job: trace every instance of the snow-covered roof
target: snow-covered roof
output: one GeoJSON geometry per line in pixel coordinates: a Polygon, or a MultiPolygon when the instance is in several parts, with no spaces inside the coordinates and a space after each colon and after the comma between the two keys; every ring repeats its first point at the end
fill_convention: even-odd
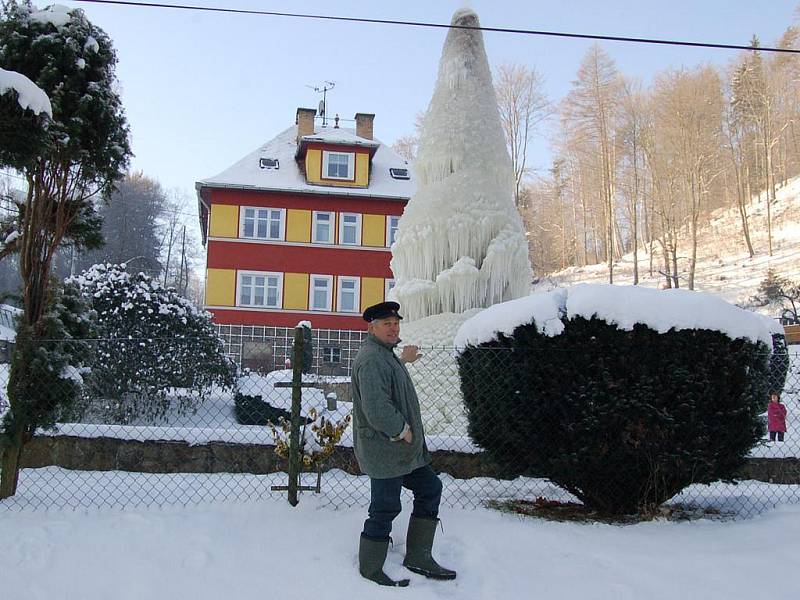
{"type": "Polygon", "coordinates": [[[348,129],[338,128],[320,128],[320,130],[311,135],[302,136],[301,140],[305,142],[321,142],[331,144],[342,144],[375,148],[381,145],[378,141],[364,138],[356,135],[354,131],[348,129]]]}
{"type": "Polygon", "coordinates": [[[318,127],[314,135],[304,136],[304,141],[345,144],[373,148],[377,147],[371,163],[369,187],[365,188],[351,188],[309,184],[295,159],[297,127],[292,126],[217,175],[198,181],[195,186],[199,191],[202,187],[294,192],[343,196],[356,196],[401,199],[409,199],[415,190],[413,174],[410,180],[393,179],[388,169],[393,168],[409,169],[407,162],[389,147],[378,140],[369,140],[355,135],[354,130],[318,127]],[[276,169],[260,167],[260,158],[279,160],[280,167],[276,169]]]}

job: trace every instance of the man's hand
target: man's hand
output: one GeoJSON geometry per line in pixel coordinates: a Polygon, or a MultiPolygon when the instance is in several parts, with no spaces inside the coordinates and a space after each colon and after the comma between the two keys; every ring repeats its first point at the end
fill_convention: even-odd
{"type": "Polygon", "coordinates": [[[407,432],[405,434],[401,439],[407,443],[411,444],[413,439],[413,437],[410,427],[407,432]]]}
{"type": "Polygon", "coordinates": [[[403,363],[413,363],[423,355],[419,351],[418,346],[414,345],[407,345],[402,348],[400,359],[403,363]]]}

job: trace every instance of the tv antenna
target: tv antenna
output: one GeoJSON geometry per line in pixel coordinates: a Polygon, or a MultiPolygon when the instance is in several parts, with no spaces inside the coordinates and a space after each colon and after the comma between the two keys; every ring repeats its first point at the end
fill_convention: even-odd
{"type": "Polygon", "coordinates": [[[327,126],[327,102],[326,97],[327,91],[332,90],[335,86],[335,82],[329,81],[324,81],[323,85],[316,86],[308,85],[306,86],[318,93],[322,93],[323,97],[319,104],[318,115],[322,117],[322,126],[327,126]]]}

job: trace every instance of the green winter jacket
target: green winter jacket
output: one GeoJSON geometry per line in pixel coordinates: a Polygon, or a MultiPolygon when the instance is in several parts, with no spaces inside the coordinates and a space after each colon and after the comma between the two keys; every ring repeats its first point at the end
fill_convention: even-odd
{"type": "Polygon", "coordinates": [[[383,343],[370,334],[362,345],[353,363],[352,380],[354,451],[361,470],[371,478],[382,479],[405,475],[431,462],[425,441],[419,402],[410,376],[405,366],[393,351],[393,345],[383,343]],[[413,435],[412,443],[391,440],[402,433],[407,423],[413,435]]]}

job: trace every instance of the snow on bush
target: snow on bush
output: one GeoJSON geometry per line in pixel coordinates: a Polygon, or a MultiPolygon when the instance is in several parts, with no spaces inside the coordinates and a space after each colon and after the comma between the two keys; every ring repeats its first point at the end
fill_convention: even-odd
{"type": "Polygon", "coordinates": [[[582,285],[493,306],[465,323],[457,335],[459,373],[472,439],[489,453],[509,475],[521,473],[546,477],[581,499],[588,506],[609,514],[652,510],[690,484],[732,479],[764,432],[759,413],[769,389],[769,358],[772,341],[769,321],[704,293],[601,285],[582,285]]]}
{"type": "Polygon", "coordinates": [[[165,415],[173,400],[168,393],[171,388],[185,388],[194,393],[178,395],[179,411],[193,408],[211,385],[233,387],[234,365],[224,354],[222,342],[215,333],[209,313],[201,311],[171,288],[165,288],[157,281],[143,273],[129,274],[123,265],[100,264],[69,280],[77,285],[96,311],[100,338],[97,343],[97,372],[93,380],[93,391],[105,413],[116,422],[127,422],[136,416],[156,420],[165,415]]]}
{"type": "Polygon", "coordinates": [[[17,101],[22,109],[29,109],[35,114],[45,113],[52,118],[52,107],[47,94],[27,77],[22,74],[0,68],[0,95],[14,91],[17,95],[17,101]]]}

